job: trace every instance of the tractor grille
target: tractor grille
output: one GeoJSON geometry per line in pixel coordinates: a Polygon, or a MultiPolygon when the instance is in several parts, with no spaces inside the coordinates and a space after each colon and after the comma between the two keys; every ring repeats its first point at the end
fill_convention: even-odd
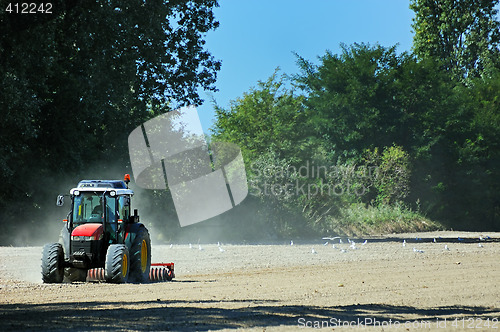
{"type": "Polygon", "coordinates": [[[92,241],[78,241],[80,242],[73,241],[72,244],[72,248],[73,256],[75,256],[75,258],[83,256],[82,255],[82,253],[90,256],[89,258],[93,257],[92,256],[92,247],[91,242],[94,242],[92,241]]]}
{"type": "Polygon", "coordinates": [[[99,240],[95,241],[72,241],[71,246],[70,252],[72,253],[70,259],[75,267],[83,268],[87,268],[95,265],[99,263],[98,261],[100,256],[98,252],[99,248],[99,240]]]}

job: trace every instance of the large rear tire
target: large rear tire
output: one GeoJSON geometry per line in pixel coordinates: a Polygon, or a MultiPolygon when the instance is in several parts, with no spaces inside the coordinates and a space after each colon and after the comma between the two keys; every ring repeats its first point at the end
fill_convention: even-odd
{"type": "Polygon", "coordinates": [[[104,275],[106,282],[113,283],[123,283],[127,282],[129,275],[129,253],[127,248],[125,245],[117,244],[111,244],[108,249],[106,255],[105,268],[104,275]]]}
{"type": "Polygon", "coordinates": [[[150,236],[148,231],[145,227],[141,227],[138,231],[132,244],[130,250],[130,278],[132,282],[144,283],[149,282],[149,276],[151,265],[151,247],[150,236]]]}
{"type": "Polygon", "coordinates": [[[61,244],[57,243],[53,243],[51,244],[47,244],[43,247],[42,260],[42,279],[44,283],[60,283],[63,281],[64,273],[64,254],[63,249],[61,244]]]}

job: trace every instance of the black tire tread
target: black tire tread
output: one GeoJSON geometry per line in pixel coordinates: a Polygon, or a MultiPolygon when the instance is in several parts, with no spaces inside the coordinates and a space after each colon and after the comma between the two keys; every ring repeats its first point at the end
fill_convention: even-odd
{"type": "Polygon", "coordinates": [[[42,279],[44,283],[62,283],[64,276],[64,254],[63,249],[61,244],[57,243],[50,244],[46,244],[43,248],[42,259],[42,279]]]}
{"type": "MultiPolygon", "coordinates": [[[[125,245],[117,244],[111,244],[108,249],[106,254],[105,271],[105,278],[106,282],[115,283],[125,283],[128,279],[129,273],[128,271],[125,277],[122,274],[122,260],[124,253],[129,257],[128,249],[125,245]]],[[[129,263],[127,267],[130,267],[129,263]]]]}
{"type": "Polygon", "coordinates": [[[132,282],[144,283],[149,282],[149,276],[151,264],[151,245],[150,236],[148,231],[145,227],[141,227],[138,231],[130,249],[130,278],[132,282]],[[148,254],[148,260],[146,269],[144,273],[142,272],[141,267],[141,256],[142,242],[145,238],[147,246],[148,254]]]}

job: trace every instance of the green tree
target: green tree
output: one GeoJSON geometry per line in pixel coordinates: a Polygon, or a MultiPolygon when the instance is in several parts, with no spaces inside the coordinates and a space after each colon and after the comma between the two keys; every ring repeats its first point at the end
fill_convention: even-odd
{"type": "Polygon", "coordinates": [[[131,130],[153,116],[182,104],[201,104],[197,89],[215,90],[214,84],[220,65],[204,47],[205,34],[219,26],[211,10],[219,4],[214,0],[180,1],[114,1],[68,1],[57,0],[52,2],[52,13],[32,15],[5,12],[7,1],[2,1],[0,16],[0,111],[3,119],[0,123],[0,180],[3,186],[0,196],[1,219],[20,218],[27,222],[34,222],[40,215],[40,207],[53,203],[54,179],[73,178],[73,183],[94,168],[93,177],[103,173],[109,174],[115,167],[123,171],[128,167],[127,137],[131,130]]]}
{"type": "Polygon", "coordinates": [[[321,209],[327,210],[328,200],[315,194],[314,198],[308,197],[307,186],[318,179],[303,178],[296,175],[296,171],[300,166],[309,165],[318,153],[309,135],[303,107],[304,96],[296,94],[293,89],[286,87],[287,79],[277,71],[265,81],[259,81],[257,87],[232,102],[230,108],[226,109],[216,106],[216,121],[213,128],[213,140],[218,141],[234,142],[240,146],[244,156],[251,195],[259,201],[259,207],[254,214],[257,223],[261,223],[260,218],[277,233],[288,236],[302,236],[311,230],[304,215],[310,214],[315,221],[321,219],[321,209]],[[297,187],[303,188],[297,192],[297,187]]]}
{"type": "Polygon", "coordinates": [[[407,66],[415,63],[414,58],[405,53],[397,55],[394,47],[386,48],[379,46],[372,47],[364,44],[356,44],[352,46],[342,45],[341,55],[328,52],[320,58],[320,64],[316,65],[299,57],[298,63],[302,73],[295,76],[297,84],[307,93],[306,106],[306,114],[309,134],[319,140],[318,144],[323,145],[326,153],[334,159],[339,156],[361,160],[363,150],[378,147],[390,146],[394,143],[404,146],[406,142],[400,142],[406,136],[401,134],[409,130],[407,125],[420,110],[409,107],[410,100],[401,94],[401,89],[405,89],[403,82],[407,66]]]}
{"type": "MultiPolygon", "coordinates": [[[[458,163],[465,151],[479,153],[482,144],[474,145],[474,150],[469,142],[476,142],[480,134],[476,119],[479,114],[492,118],[495,111],[493,95],[487,94],[488,107],[478,113],[481,98],[471,97],[476,88],[464,86],[450,77],[450,73],[439,68],[436,62],[428,58],[419,60],[410,54],[396,54],[394,48],[372,47],[365,45],[354,45],[350,47],[344,47],[340,55],[328,53],[320,59],[320,65],[315,65],[303,59],[298,59],[302,72],[295,79],[308,95],[304,103],[309,133],[326,152],[331,163],[364,165],[363,151],[383,151],[394,145],[399,146],[409,156],[388,154],[392,159],[411,163],[412,174],[408,180],[406,170],[404,178],[398,178],[397,169],[384,162],[372,163],[368,165],[386,168],[385,183],[374,183],[370,193],[360,198],[367,204],[372,200],[390,204],[404,197],[407,203],[420,202],[423,211],[433,218],[446,222],[453,227],[473,228],[474,218],[483,218],[484,214],[465,201],[461,192],[471,192],[473,182],[483,183],[471,169],[480,169],[478,164],[458,163]],[[407,188],[409,182],[409,189],[399,190],[400,184],[407,188]],[[405,195],[395,194],[396,189],[405,195]],[[462,174],[467,168],[469,175],[462,174]]],[[[486,172],[495,169],[485,165],[493,160],[483,155],[482,168],[486,172]]],[[[495,146],[493,135],[488,137],[491,147],[495,146]]],[[[473,85],[483,86],[480,79],[473,85]]],[[[400,164],[399,168],[407,169],[406,164],[400,164]]],[[[476,197],[484,197],[479,192],[476,197]]],[[[492,126],[487,132],[492,133],[492,126]]],[[[486,176],[490,180],[494,178],[486,176]]]]}
{"type": "Polygon", "coordinates": [[[285,87],[286,81],[285,76],[279,76],[277,71],[267,81],[258,81],[258,88],[251,89],[249,93],[244,93],[242,97],[231,102],[230,108],[226,110],[216,105],[216,122],[212,130],[214,139],[238,144],[242,148],[246,162],[254,160],[261,154],[271,149],[281,157],[293,155],[302,148],[299,143],[304,134],[303,101],[304,97],[295,94],[293,90],[285,87]]]}
{"type": "Polygon", "coordinates": [[[455,199],[457,208],[455,212],[454,219],[463,223],[463,227],[475,229],[500,229],[500,178],[500,105],[498,97],[498,92],[500,88],[500,73],[496,72],[490,78],[473,80],[473,87],[461,89],[460,93],[467,96],[466,102],[473,115],[469,125],[469,134],[464,140],[454,142],[457,155],[454,166],[450,171],[453,175],[453,188],[449,195],[455,199]]]}
{"type": "Polygon", "coordinates": [[[409,156],[401,147],[397,146],[386,147],[381,153],[377,149],[366,152],[366,163],[373,166],[373,186],[376,190],[376,203],[383,205],[393,204],[394,203],[403,202],[409,193],[409,179],[411,174],[409,156]]]}
{"type": "Polygon", "coordinates": [[[500,44],[500,25],[495,7],[499,4],[499,0],[412,0],[409,7],[416,13],[413,21],[414,37],[413,49],[419,57],[430,57],[441,61],[444,69],[451,71],[454,77],[460,80],[479,76],[490,73],[492,69],[499,66],[500,44]]]}

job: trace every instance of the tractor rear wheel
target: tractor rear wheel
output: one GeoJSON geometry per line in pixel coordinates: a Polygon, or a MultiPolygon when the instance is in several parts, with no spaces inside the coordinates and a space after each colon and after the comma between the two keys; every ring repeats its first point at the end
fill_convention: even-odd
{"type": "Polygon", "coordinates": [[[150,236],[148,231],[145,227],[141,227],[138,231],[132,244],[130,248],[130,275],[131,281],[140,283],[144,283],[149,281],[149,276],[151,264],[151,247],[150,236]]]}
{"type": "Polygon", "coordinates": [[[60,283],[63,281],[64,273],[64,253],[61,244],[57,243],[50,244],[46,244],[43,248],[42,259],[42,279],[44,283],[60,283]]]}
{"type": "Polygon", "coordinates": [[[125,245],[117,244],[111,244],[108,249],[106,255],[105,268],[104,275],[106,282],[115,283],[123,283],[127,282],[129,275],[129,253],[127,248],[125,245]]]}

